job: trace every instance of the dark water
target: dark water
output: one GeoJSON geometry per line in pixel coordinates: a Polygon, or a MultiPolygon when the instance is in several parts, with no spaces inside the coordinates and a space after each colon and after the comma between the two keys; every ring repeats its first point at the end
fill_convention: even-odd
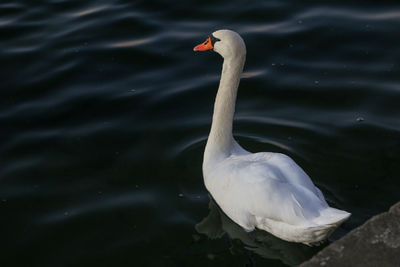
{"type": "Polygon", "coordinates": [[[290,155],[306,170],[325,195],[331,205],[352,212],[352,217],[335,232],[330,241],[337,239],[400,199],[400,119],[400,5],[395,1],[187,1],[179,3],[168,1],[4,1],[0,2],[0,137],[0,200],[1,266],[282,266],[299,264],[321,249],[284,242],[262,232],[247,234],[226,218],[211,201],[203,184],[201,170],[202,154],[209,129],[222,60],[216,53],[195,54],[191,49],[215,29],[228,28],[238,31],[246,41],[248,53],[244,77],[241,82],[233,131],[239,142],[250,151],[278,151],[290,155]]]}

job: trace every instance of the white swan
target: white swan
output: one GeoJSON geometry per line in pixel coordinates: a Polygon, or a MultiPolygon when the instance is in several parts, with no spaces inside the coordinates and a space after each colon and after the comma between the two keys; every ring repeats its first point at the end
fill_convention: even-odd
{"type": "Polygon", "coordinates": [[[316,243],[325,239],[344,221],[352,214],[347,212],[329,207],[320,191],[313,183],[307,174],[289,157],[283,154],[267,152],[261,153],[251,153],[243,149],[234,139],[232,135],[232,127],[237,91],[246,55],[246,49],[243,39],[235,32],[228,30],[218,30],[209,36],[205,42],[195,47],[194,51],[213,50],[221,55],[224,59],[219,87],[215,101],[212,123],[204,154],[203,165],[203,174],[206,187],[217,203],[228,216],[247,231],[251,231],[256,228],[264,230],[284,240],[308,244],[316,243]]]}

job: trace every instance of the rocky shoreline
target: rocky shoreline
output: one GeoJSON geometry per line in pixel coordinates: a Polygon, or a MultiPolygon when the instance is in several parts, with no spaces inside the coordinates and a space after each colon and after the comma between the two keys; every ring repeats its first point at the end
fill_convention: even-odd
{"type": "Polygon", "coordinates": [[[394,205],[388,211],[373,217],[360,226],[350,232],[342,238],[331,244],[322,250],[310,259],[299,266],[303,267],[326,266],[400,266],[400,202],[394,205]]]}

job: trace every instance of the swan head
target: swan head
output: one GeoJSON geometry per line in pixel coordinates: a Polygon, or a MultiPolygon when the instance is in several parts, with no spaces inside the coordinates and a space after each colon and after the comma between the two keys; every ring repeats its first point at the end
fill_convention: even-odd
{"type": "Polygon", "coordinates": [[[193,51],[201,51],[212,50],[220,54],[224,59],[236,57],[242,57],[246,55],[246,48],[245,44],[243,40],[239,34],[233,31],[229,30],[217,30],[208,37],[205,42],[195,47],[193,51]]]}

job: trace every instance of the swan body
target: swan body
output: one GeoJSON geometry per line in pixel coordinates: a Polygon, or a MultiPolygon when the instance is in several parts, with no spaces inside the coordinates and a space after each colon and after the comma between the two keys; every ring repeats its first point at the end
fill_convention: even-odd
{"type": "Polygon", "coordinates": [[[224,212],[235,222],[246,230],[251,231],[256,228],[267,231],[283,240],[308,244],[316,243],[325,239],[344,221],[350,216],[348,212],[329,207],[322,193],[313,183],[308,175],[289,157],[283,154],[267,152],[261,153],[251,153],[242,148],[234,139],[232,133],[232,127],[237,91],[246,56],[246,49],[243,39],[235,32],[228,30],[217,30],[204,43],[194,47],[195,51],[213,50],[221,55],[224,59],[219,87],[215,101],[211,128],[204,153],[203,164],[203,175],[206,188],[224,212]]]}

